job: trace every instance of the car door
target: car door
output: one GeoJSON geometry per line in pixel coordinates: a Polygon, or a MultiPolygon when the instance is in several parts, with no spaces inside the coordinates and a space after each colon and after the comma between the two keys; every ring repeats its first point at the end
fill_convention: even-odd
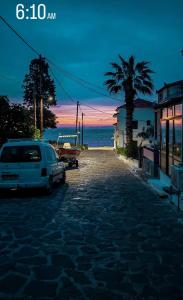
{"type": "Polygon", "coordinates": [[[51,146],[46,148],[48,149],[46,150],[47,154],[47,160],[48,164],[49,174],[53,176],[53,180],[54,182],[58,180],[61,176],[61,172],[58,161],[56,155],[56,154],[53,148],[51,146]]]}

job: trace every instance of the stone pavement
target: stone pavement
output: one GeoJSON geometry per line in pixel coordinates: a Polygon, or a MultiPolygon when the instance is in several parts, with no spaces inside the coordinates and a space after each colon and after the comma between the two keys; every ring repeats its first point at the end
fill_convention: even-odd
{"type": "Polygon", "coordinates": [[[67,170],[67,184],[63,187],[57,187],[52,196],[45,196],[37,192],[29,192],[5,194],[0,196],[0,299],[34,300],[39,299],[66,299],[135,300],[183,300],[183,221],[182,213],[178,213],[173,207],[156,197],[152,190],[136,177],[130,173],[125,164],[117,159],[112,151],[89,151],[82,154],[80,160],[80,169],[67,170]]]}

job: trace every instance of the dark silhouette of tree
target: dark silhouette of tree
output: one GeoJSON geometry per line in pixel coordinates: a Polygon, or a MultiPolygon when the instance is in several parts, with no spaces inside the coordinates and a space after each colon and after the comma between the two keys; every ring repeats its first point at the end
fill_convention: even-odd
{"type": "Polygon", "coordinates": [[[29,109],[26,107],[20,104],[11,104],[8,116],[8,120],[10,125],[12,125],[9,128],[9,138],[31,138],[33,135],[33,128],[34,130],[32,123],[33,125],[33,117],[29,109]]]}
{"type": "MultiPolygon", "coordinates": [[[[49,74],[49,66],[48,64],[43,57],[40,56],[40,57],[32,60],[29,67],[29,73],[25,75],[24,82],[23,80],[24,96],[24,104],[33,109],[34,103],[34,99],[36,99],[37,113],[37,128],[40,128],[40,101],[41,97],[43,97],[44,109],[48,110],[50,106],[56,105],[55,87],[54,80],[52,80],[49,74]]],[[[55,117],[53,113],[50,113],[47,121],[46,118],[47,114],[44,114],[45,121],[44,124],[47,127],[54,127],[56,126],[55,117]]]]}
{"type": "Polygon", "coordinates": [[[134,56],[130,56],[128,60],[126,60],[119,54],[120,64],[115,63],[111,63],[112,67],[114,68],[114,72],[109,72],[105,73],[105,76],[110,76],[111,78],[105,81],[105,84],[110,93],[115,93],[124,92],[125,97],[126,109],[126,141],[128,147],[133,143],[133,122],[134,101],[137,94],[140,93],[144,94],[151,95],[153,91],[153,85],[151,75],[153,72],[149,67],[149,62],[143,61],[135,64],[135,60],[134,56]]]}
{"type": "Polygon", "coordinates": [[[33,116],[30,110],[22,105],[20,104],[11,104],[7,97],[3,96],[0,96],[0,145],[5,142],[8,138],[28,138],[33,136],[33,126],[30,125],[33,124],[33,116]]]}
{"type": "Polygon", "coordinates": [[[9,122],[8,117],[10,106],[8,98],[5,96],[0,96],[0,146],[6,140],[7,130],[9,127],[9,122]]]}

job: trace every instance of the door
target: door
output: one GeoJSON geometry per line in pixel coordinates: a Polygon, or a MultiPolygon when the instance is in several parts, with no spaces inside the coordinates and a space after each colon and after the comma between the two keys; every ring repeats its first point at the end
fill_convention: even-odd
{"type": "Polygon", "coordinates": [[[160,160],[161,168],[167,175],[168,173],[168,151],[167,153],[168,147],[167,148],[168,143],[168,139],[169,137],[168,130],[168,121],[161,120],[161,153],[160,160]]]}

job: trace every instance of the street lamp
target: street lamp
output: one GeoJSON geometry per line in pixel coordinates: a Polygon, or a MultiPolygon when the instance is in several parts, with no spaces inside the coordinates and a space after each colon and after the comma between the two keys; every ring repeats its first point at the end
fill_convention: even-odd
{"type": "Polygon", "coordinates": [[[53,102],[54,98],[54,97],[50,95],[48,98],[48,102],[51,103],[53,102]]]}

